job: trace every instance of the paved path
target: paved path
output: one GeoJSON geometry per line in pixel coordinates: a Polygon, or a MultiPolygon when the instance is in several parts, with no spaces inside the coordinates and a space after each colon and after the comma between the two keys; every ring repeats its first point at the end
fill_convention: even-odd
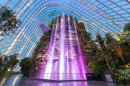
{"type": "Polygon", "coordinates": [[[17,74],[19,75],[12,75],[6,80],[4,85],[2,86],[18,86],[18,85],[21,80],[23,75],[21,74],[17,74]]]}

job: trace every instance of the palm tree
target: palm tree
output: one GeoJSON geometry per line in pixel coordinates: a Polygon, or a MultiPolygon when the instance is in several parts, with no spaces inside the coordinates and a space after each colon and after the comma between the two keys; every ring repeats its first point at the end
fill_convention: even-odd
{"type": "Polygon", "coordinates": [[[112,70],[112,67],[110,65],[110,58],[109,60],[110,57],[108,56],[108,52],[107,52],[105,44],[104,46],[104,41],[99,33],[95,36],[97,37],[97,41],[101,49],[101,51],[103,54],[103,56],[105,60],[110,71],[112,70]],[[108,59],[108,57],[109,57],[109,58],[108,59]]]}
{"type": "Polygon", "coordinates": [[[120,34],[118,34],[119,39],[121,42],[122,43],[128,43],[129,46],[127,47],[130,47],[130,23],[128,23],[128,25],[127,23],[123,29],[123,32],[120,34]]]}
{"type": "Polygon", "coordinates": [[[107,45],[110,49],[111,50],[115,51],[117,54],[118,55],[120,56],[124,63],[125,61],[122,55],[123,55],[123,49],[117,40],[109,33],[107,33],[106,36],[106,43],[107,45]]]}

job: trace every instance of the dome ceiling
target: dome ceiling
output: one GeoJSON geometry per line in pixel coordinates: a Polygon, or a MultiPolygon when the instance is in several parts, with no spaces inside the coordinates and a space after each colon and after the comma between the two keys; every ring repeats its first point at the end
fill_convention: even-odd
{"type": "Polygon", "coordinates": [[[40,38],[43,34],[41,30],[39,25],[43,23],[43,24],[48,25],[56,16],[62,14],[60,13],[64,13],[72,16],[79,20],[84,22],[86,26],[86,31],[92,33],[92,36],[94,40],[97,33],[99,33],[103,36],[108,32],[109,32],[114,36],[116,37],[117,34],[119,34],[126,23],[130,22],[130,0],[1,0],[0,3],[2,6],[6,6],[13,10],[16,14],[17,18],[19,18],[20,19],[22,23],[20,26],[13,35],[0,36],[0,52],[1,50],[2,54],[6,54],[19,53],[19,59],[26,57],[28,57],[32,54],[36,44],[39,40],[40,38]]]}

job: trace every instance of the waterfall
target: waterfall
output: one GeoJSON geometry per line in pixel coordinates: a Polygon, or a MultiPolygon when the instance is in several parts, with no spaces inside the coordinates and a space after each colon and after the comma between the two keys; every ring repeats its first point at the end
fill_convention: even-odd
{"type": "Polygon", "coordinates": [[[62,15],[61,20],[61,24],[60,37],[60,70],[59,71],[60,75],[60,79],[63,79],[64,78],[63,73],[64,75],[64,68],[65,64],[64,66],[65,60],[65,50],[64,52],[65,48],[65,16],[63,12],[62,15]]]}

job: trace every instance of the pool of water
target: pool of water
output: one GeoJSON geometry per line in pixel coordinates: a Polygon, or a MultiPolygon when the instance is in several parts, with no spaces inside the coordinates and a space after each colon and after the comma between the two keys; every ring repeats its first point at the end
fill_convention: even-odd
{"type": "Polygon", "coordinates": [[[14,86],[116,86],[112,83],[105,82],[91,81],[76,81],[62,82],[50,82],[40,81],[34,80],[22,79],[19,84],[18,84],[14,86]]]}

